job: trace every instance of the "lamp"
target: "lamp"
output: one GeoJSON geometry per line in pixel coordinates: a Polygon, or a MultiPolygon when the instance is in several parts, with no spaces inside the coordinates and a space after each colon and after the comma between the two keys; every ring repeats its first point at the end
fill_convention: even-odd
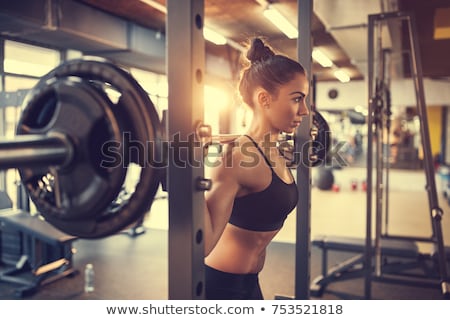
{"type": "Polygon", "coordinates": [[[313,59],[317,61],[322,67],[330,67],[334,64],[333,63],[320,49],[315,48],[314,50],[313,48],[312,55],[313,59]]]}
{"type": "Polygon", "coordinates": [[[206,27],[204,27],[203,30],[203,34],[205,39],[217,45],[223,45],[227,43],[227,39],[223,36],[216,32],[206,27]]]}
{"type": "Polygon", "coordinates": [[[339,69],[334,72],[334,76],[340,81],[344,83],[351,81],[349,75],[344,71],[339,69]]]}
{"type": "MultiPolygon", "coordinates": [[[[228,43],[228,44],[237,49],[241,51],[245,50],[238,44],[230,40],[228,40],[224,37],[218,33],[204,26],[203,31],[203,35],[205,39],[217,45],[223,45],[228,43]]],[[[167,14],[167,10],[165,6],[153,0],[138,0],[165,14],[167,14]]]]}
{"type": "Polygon", "coordinates": [[[298,30],[277,10],[270,5],[264,10],[263,15],[270,21],[285,34],[288,38],[293,39],[298,37],[298,30]]]}

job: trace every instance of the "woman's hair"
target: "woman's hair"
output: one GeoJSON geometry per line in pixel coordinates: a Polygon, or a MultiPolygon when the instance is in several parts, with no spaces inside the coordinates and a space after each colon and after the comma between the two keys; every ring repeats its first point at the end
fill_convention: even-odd
{"type": "Polygon", "coordinates": [[[251,43],[246,55],[248,61],[247,65],[241,72],[241,76],[239,86],[239,90],[242,100],[253,109],[252,95],[255,88],[260,87],[266,90],[272,95],[276,96],[278,93],[278,88],[282,85],[294,79],[296,74],[306,74],[305,70],[298,62],[283,55],[277,54],[266,44],[259,38],[254,38],[251,43]]]}

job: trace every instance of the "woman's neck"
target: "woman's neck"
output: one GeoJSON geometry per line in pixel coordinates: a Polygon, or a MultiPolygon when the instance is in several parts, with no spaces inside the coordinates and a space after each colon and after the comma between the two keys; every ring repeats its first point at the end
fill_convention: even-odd
{"type": "Polygon", "coordinates": [[[278,141],[280,132],[272,127],[256,122],[252,122],[249,129],[246,133],[250,136],[255,140],[261,142],[261,141],[270,142],[276,142],[278,141]]]}

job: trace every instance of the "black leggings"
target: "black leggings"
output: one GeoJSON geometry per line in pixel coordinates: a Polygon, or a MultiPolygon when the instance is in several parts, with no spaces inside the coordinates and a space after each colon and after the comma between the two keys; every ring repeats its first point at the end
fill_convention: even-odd
{"type": "Polygon", "coordinates": [[[220,271],[205,265],[205,275],[206,289],[205,298],[211,300],[262,300],[263,296],[260,287],[257,273],[253,274],[236,274],[220,271]]]}

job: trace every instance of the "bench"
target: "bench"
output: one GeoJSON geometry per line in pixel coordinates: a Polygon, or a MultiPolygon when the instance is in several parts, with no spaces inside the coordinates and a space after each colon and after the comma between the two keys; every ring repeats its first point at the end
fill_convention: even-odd
{"type": "Polygon", "coordinates": [[[0,233],[2,242],[0,248],[1,263],[7,266],[0,273],[0,281],[4,281],[17,284],[22,285],[16,292],[20,296],[31,294],[41,286],[78,272],[73,268],[72,255],[72,244],[77,238],[66,234],[53,227],[37,215],[32,215],[25,211],[14,209],[0,210],[0,233]]]}
{"type": "MultiPolygon", "coordinates": [[[[363,271],[364,254],[366,245],[366,240],[362,238],[339,236],[327,236],[321,235],[316,237],[312,241],[312,245],[321,249],[321,275],[315,278],[312,282],[310,289],[312,295],[320,296],[327,285],[338,278],[342,280],[361,276],[363,271]],[[328,255],[329,251],[339,251],[352,253],[356,253],[356,255],[338,264],[331,268],[328,265],[328,255]]],[[[417,260],[421,256],[417,244],[413,241],[386,239],[381,239],[380,242],[381,255],[385,257],[389,256],[417,260]]],[[[374,241],[372,241],[372,251],[373,247],[374,241]]]]}

